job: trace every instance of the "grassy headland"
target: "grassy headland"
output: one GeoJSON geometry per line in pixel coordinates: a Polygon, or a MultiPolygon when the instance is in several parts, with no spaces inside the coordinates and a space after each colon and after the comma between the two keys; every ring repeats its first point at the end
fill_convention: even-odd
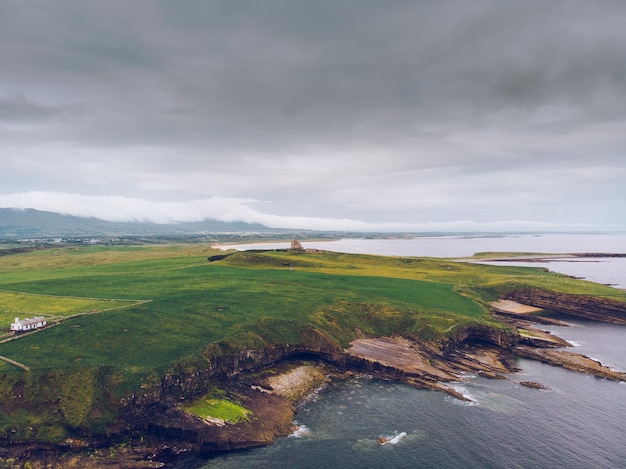
{"type": "Polygon", "coordinates": [[[330,253],[239,252],[216,262],[207,262],[207,257],[219,253],[202,244],[141,247],[103,247],[42,250],[0,257],[0,326],[7,329],[15,316],[41,315],[61,321],[57,325],[0,345],[0,355],[26,365],[30,373],[0,360],[0,436],[13,439],[59,440],[77,430],[101,433],[114,419],[122,397],[156,388],[165,374],[203,369],[217,350],[257,350],[273,344],[295,344],[302,341],[304,332],[313,330],[344,348],[358,336],[384,336],[397,334],[431,341],[454,335],[461,327],[472,325],[507,328],[491,316],[487,303],[514,289],[533,288],[626,300],[625,292],[535,268],[488,266],[430,258],[386,257],[330,253]]]}

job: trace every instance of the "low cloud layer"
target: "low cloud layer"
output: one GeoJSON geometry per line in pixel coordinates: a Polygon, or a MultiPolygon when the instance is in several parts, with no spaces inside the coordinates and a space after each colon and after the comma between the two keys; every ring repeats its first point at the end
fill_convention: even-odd
{"type": "Polygon", "coordinates": [[[144,222],[160,224],[173,224],[187,222],[197,222],[209,219],[227,222],[242,221],[248,223],[259,223],[272,228],[311,229],[334,231],[378,231],[383,232],[416,231],[544,231],[585,230],[591,227],[584,224],[563,224],[513,220],[496,222],[482,223],[466,220],[431,223],[370,223],[348,219],[272,215],[251,208],[250,204],[256,202],[251,200],[233,199],[216,197],[179,203],[162,203],[127,197],[89,196],[76,194],[45,192],[31,192],[0,196],[0,207],[9,207],[19,209],[34,209],[81,217],[93,217],[116,222],[144,222]]]}
{"type": "Polygon", "coordinates": [[[113,215],[138,219],[131,207],[140,207],[144,219],[159,222],[184,216],[217,218],[225,213],[241,220],[328,230],[327,222],[361,227],[496,226],[518,219],[537,226],[584,226],[593,229],[626,229],[626,61],[626,3],[616,0],[572,0],[509,2],[494,0],[309,2],[266,0],[250,2],[190,1],[180,5],[158,0],[92,2],[27,0],[0,4],[0,201],[22,208],[37,201],[33,194],[52,193],[45,206],[52,211],[76,210],[84,216],[113,215]]]}

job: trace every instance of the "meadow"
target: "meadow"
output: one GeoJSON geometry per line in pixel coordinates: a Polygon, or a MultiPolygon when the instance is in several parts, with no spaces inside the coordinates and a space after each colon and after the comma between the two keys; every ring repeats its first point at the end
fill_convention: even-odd
{"type": "MultiPolygon", "coordinates": [[[[300,330],[315,323],[321,314],[341,315],[353,305],[379,305],[420,323],[441,324],[437,330],[442,334],[454,322],[480,321],[492,322],[485,305],[503,291],[523,284],[560,291],[612,296],[620,295],[613,289],[532,268],[487,266],[437,259],[384,257],[330,253],[250,252],[238,253],[218,262],[206,262],[213,252],[208,246],[188,245],[154,247],[55,249],[8,256],[0,259],[0,325],[6,329],[16,315],[41,315],[57,320],[69,317],[56,326],[18,340],[0,344],[0,354],[25,364],[32,369],[65,367],[114,365],[131,371],[148,370],[201,354],[208,344],[226,340],[243,331],[262,329],[268,342],[296,342],[300,330]]],[[[393,332],[382,323],[379,331],[364,323],[373,334],[393,332]]],[[[10,365],[1,364],[0,369],[10,371],[10,365]]],[[[340,342],[351,339],[349,332],[340,342]]]]}

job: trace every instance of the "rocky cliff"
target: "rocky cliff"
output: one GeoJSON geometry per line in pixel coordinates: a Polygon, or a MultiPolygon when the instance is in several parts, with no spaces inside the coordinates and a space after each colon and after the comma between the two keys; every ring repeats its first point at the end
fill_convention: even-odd
{"type": "Polygon", "coordinates": [[[616,300],[579,295],[566,294],[536,289],[525,289],[511,292],[505,295],[505,299],[515,301],[519,303],[574,316],[585,318],[597,321],[607,322],[619,324],[626,324],[626,304],[616,300]]]}

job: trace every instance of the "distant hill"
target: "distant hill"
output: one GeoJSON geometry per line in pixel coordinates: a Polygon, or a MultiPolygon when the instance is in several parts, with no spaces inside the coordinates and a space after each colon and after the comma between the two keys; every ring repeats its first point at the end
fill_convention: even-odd
{"type": "Polygon", "coordinates": [[[122,235],[131,236],[168,235],[188,234],[210,232],[271,232],[283,230],[272,229],[260,224],[250,224],[242,222],[229,223],[213,220],[208,220],[200,222],[175,224],[164,224],[129,222],[111,222],[95,218],[85,218],[30,209],[23,210],[19,209],[0,208],[0,238],[30,238],[55,237],[108,236],[118,236],[122,235]]]}

